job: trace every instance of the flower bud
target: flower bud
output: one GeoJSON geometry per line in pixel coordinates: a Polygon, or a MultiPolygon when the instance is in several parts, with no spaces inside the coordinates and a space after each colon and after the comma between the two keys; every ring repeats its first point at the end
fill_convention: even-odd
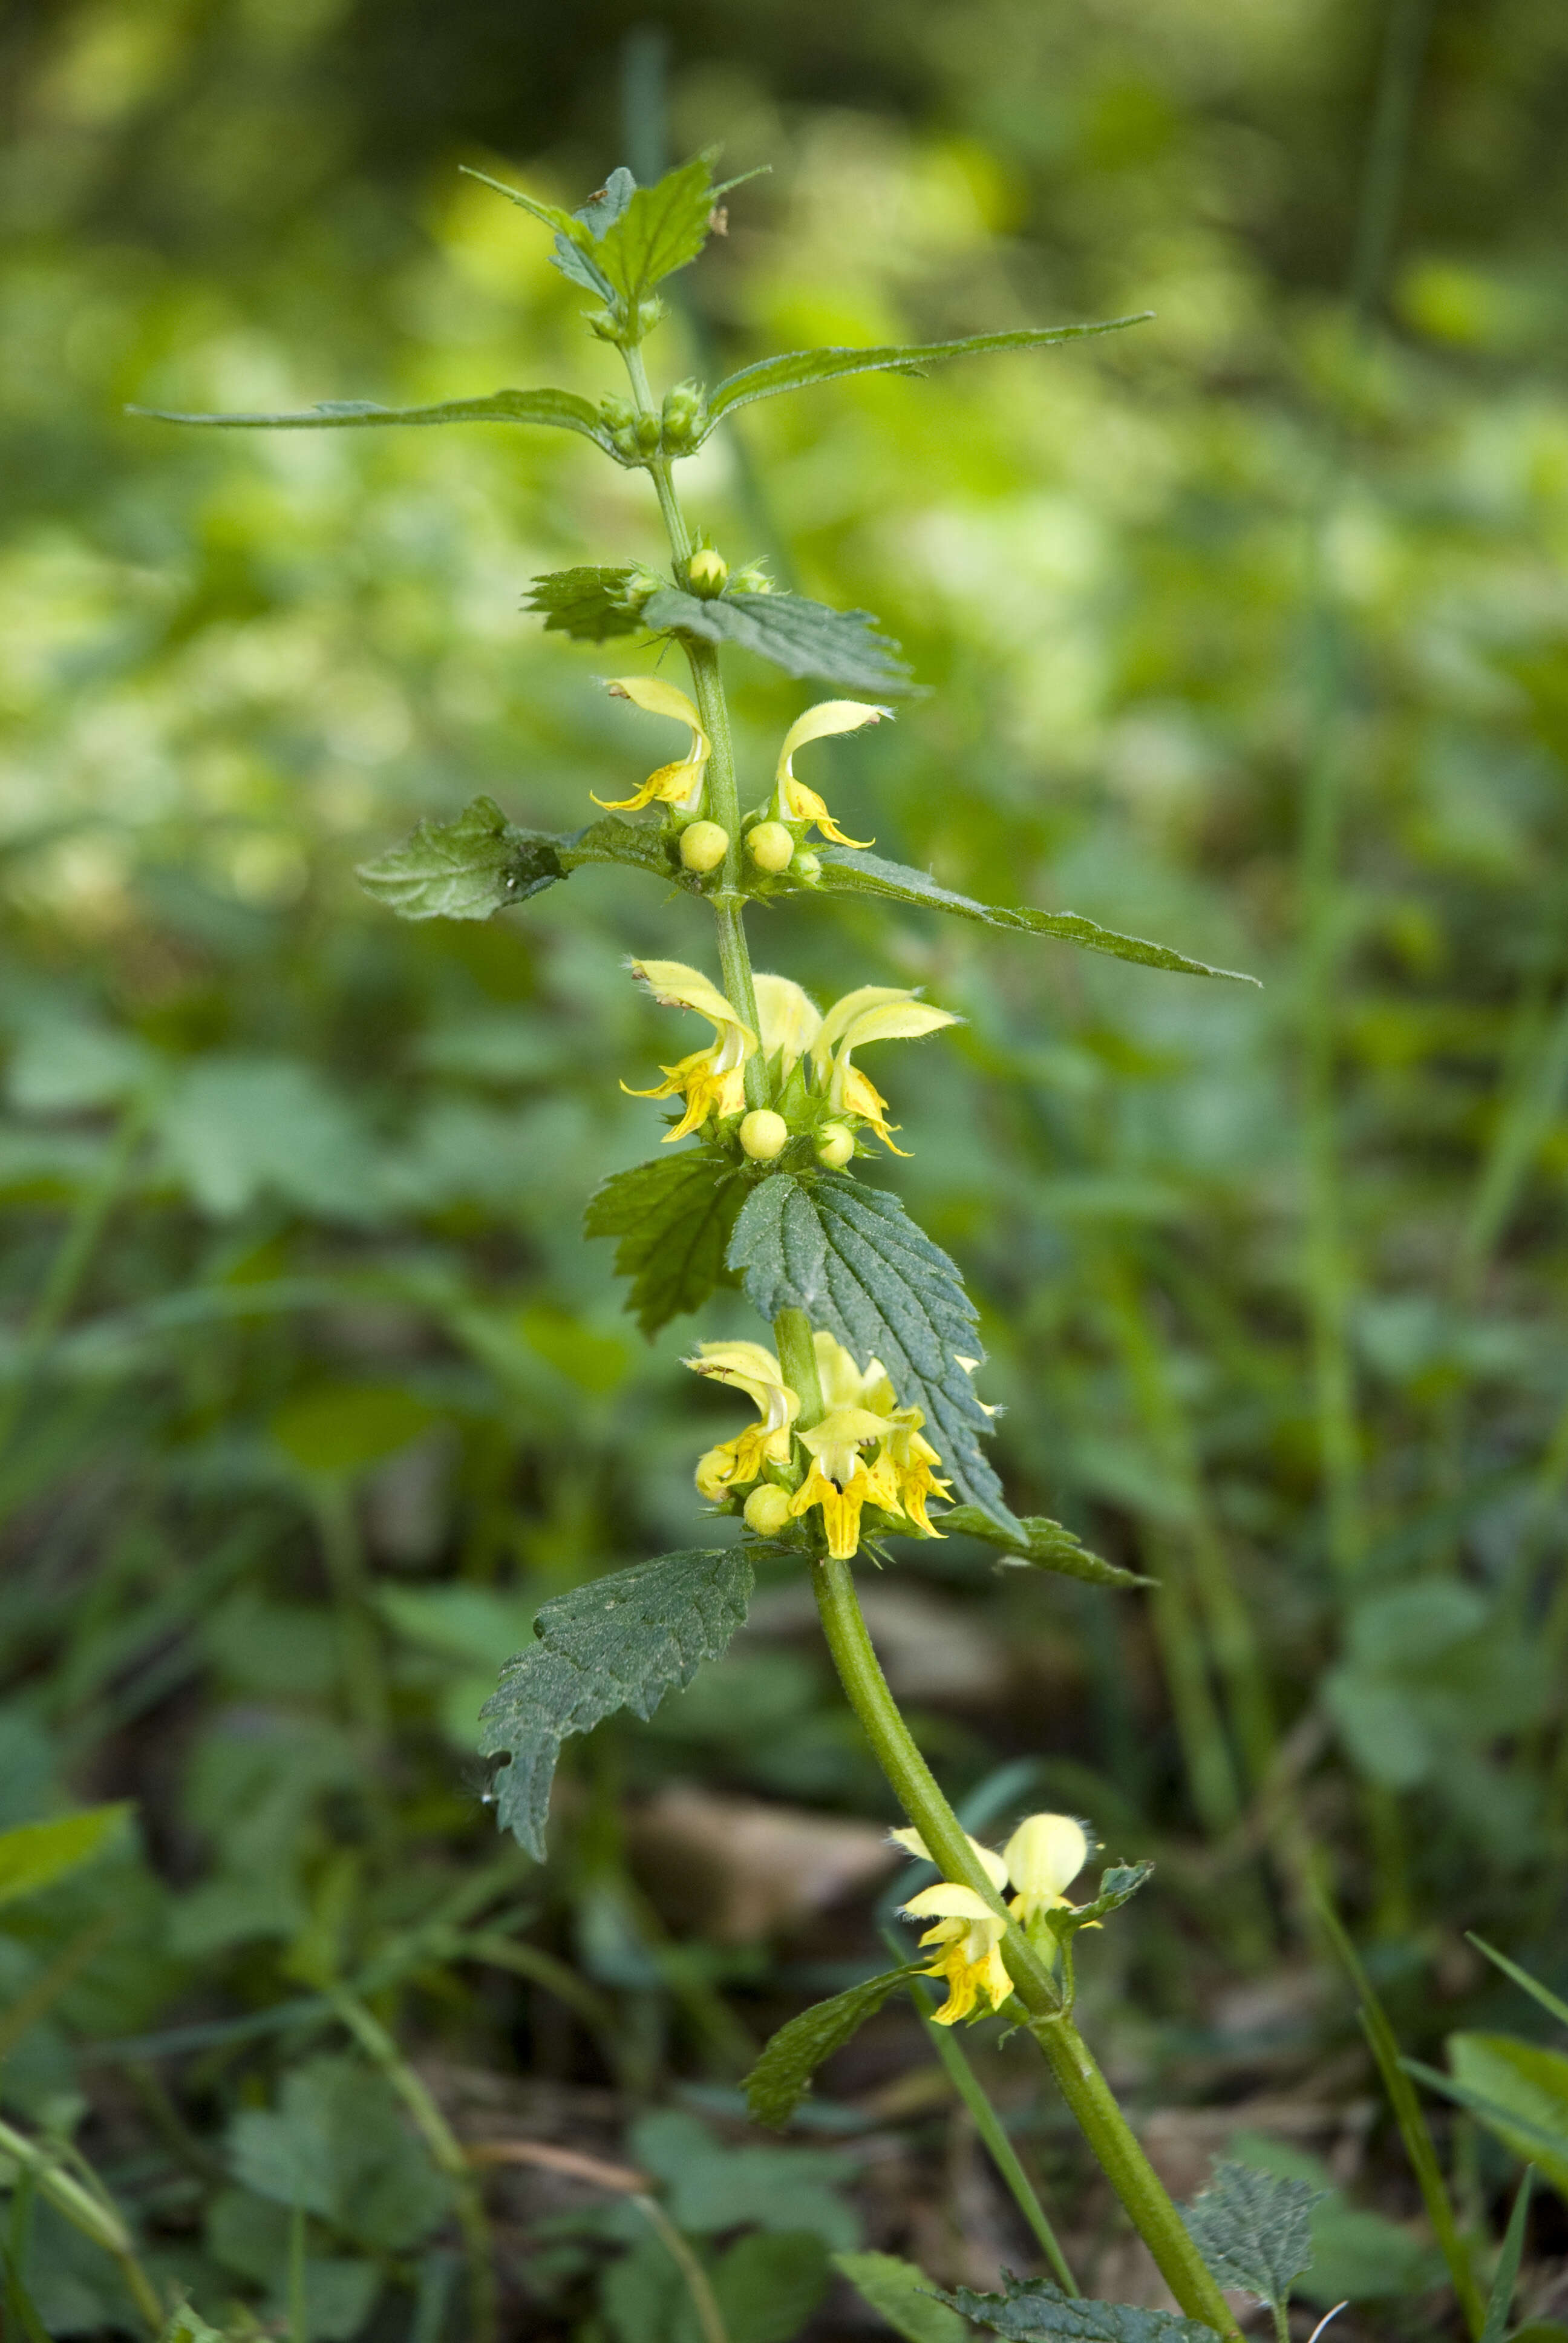
{"type": "Polygon", "coordinates": [[[762,563],[752,563],[735,574],[733,580],[733,590],[737,592],[758,593],[770,593],[776,589],[762,563]]]}
{"type": "Polygon", "coordinates": [[[854,1156],[856,1142],[853,1132],[844,1124],[828,1123],[819,1132],[816,1148],[817,1159],[824,1168],[833,1171],[842,1170],[854,1156]]]}
{"type": "Polygon", "coordinates": [[[658,419],[651,415],[644,414],[638,417],[635,427],[635,436],[638,447],[644,454],[651,454],[658,448],[660,442],[660,430],[658,419]]]}
{"type": "Polygon", "coordinates": [[[716,598],[722,590],[729,577],[728,566],[720,555],[713,548],[702,548],[691,556],[688,569],[689,583],[693,593],[705,598],[716,598]]]}
{"type": "Polygon", "coordinates": [[[604,426],[613,433],[625,430],[635,419],[635,410],[630,402],[618,396],[605,397],[600,404],[599,414],[604,426]]]}
{"type": "Polygon", "coordinates": [[[739,1134],[742,1150],[752,1161],[771,1161],[781,1153],[789,1140],[789,1127],[783,1118],[772,1110],[759,1109],[748,1113],[741,1122],[739,1134]]]}
{"type": "Polygon", "coordinates": [[[705,404],[700,386],[691,381],[674,386],[665,396],[661,415],[663,444],[667,452],[677,456],[689,452],[698,438],[705,418],[705,404]]]}
{"type": "Polygon", "coordinates": [[[720,826],[711,820],[700,820],[691,823],[680,832],[678,851],[683,866],[693,872],[707,873],[717,868],[724,860],[729,846],[729,833],[720,826]]]}
{"type": "Polygon", "coordinates": [[[798,850],[793,859],[793,875],[798,880],[809,885],[815,885],[820,878],[822,867],[819,856],[808,847],[798,850]]]}
{"type": "Polygon", "coordinates": [[[745,1503],[744,1518],[747,1526],[759,1534],[766,1536],[777,1535],[789,1520],[789,1496],[786,1491],[771,1483],[762,1483],[751,1491],[745,1503]]]}
{"type": "Polygon", "coordinates": [[[746,836],[746,848],[750,858],[761,870],[773,874],[782,872],[789,866],[795,852],[795,840],[786,825],[777,821],[764,821],[752,829],[746,836]]]}

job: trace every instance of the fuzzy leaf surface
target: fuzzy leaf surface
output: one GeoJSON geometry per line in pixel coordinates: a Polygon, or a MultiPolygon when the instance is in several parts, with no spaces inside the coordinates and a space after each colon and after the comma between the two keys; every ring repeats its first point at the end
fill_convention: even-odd
{"type": "Polygon", "coordinates": [[[487,396],[400,410],[368,401],[325,401],[302,410],[215,413],[166,411],[131,406],[126,412],[140,417],[182,424],[233,428],[335,428],[387,426],[430,426],[472,422],[530,423],[569,429],[590,438],[609,452],[611,444],[596,407],[577,394],[546,387],[533,391],[506,388],[487,396]]]}
{"type": "Polygon", "coordinates": [[[708,239],[715,199],[711,169],[713,152],[707,152],[668,172],[651,187],[633,186],[610,218],[596,229],[594,260],[629,307],[642,299],[662,280],[696,259],[708,239]]]}
{"type": "Polygon", "coordinates": [[[726,1274],[725,1252],[743,1196],[743,1184],[732,1167],[708,1154],[681,1152],[656,1159],[608,1177],[593,1194],[585,1214],[586,1235],[619,1237],[613,1266],[633,1282],[625,1304],[649,1339],[674,1316],[698,1310],[726,1274]]]}
{"type": "Polygon", "coordinates": [[[832,2258],[834,2265],[888,2325],[908,2343],[967,2343],[968,2330],[965,2321],[945,2303],[934,2299],[927,2276],[916,2266],[883,2252],[840,2253],[832,2258]]]}
{"type": "Polygon", "coordinates": [[[819,850],[822,867],[820,891],[872,896],[939,910],[995,929],[1048,936],[1135,963],[1171,971],[1257,985],[1259,979],[1205,963],[1155,942],[1111,930],[1080,914],[986,905],[948,889],[920,870],[889,861],[869,852],[829,844],[819,850]]]}
{"type": "Polygon", "coordinates": [[[724,379],[709,397],[709,412],[715,422],[727,412],[755,400],[864,372],[890,371],[917,376],[930,365],[963,356],[1047,347],[1114,332],[1143,321],[1153,313],[1144,312],[1108,321],[967,337],[950,341],[908,346],[831,347],[783,354],[759,362],[724,379]]]}
{"type": "Polygon", "coordinates": [[[899,645],[877,632],[873,615],[862,610],[840,611],[791,593],[735,593],[707,599],[668,587],[651,596],[644,607],[644,623],[656,630],[683,633],[713,643],[733,642],[772,662],[789,674],[878,692],[902,692],[910,689],[909,668],[898,658],[899,645]]]}
{"type": "Polygon", "coordinates": [[[635,566],[613,567],[587,565],[535,577],[522,607],[544,616],[544,631],[559,631],[579,640],[600,641],[644,630],[641,608],[645,595],[638,593],[633,582],[647,575],[635,566]]]}
{"type": "Polygon", "coordinates": [[[569,1735],[587,1732],[618,1707],[646,1720],[668,1690],[688,1684],[702,1661],[720,1654],[744,1619],[753,1584],[751,1562],[738,1547],[669,1554],[595,1580],[546,1604],[537,1616],[535,1643],[503,1667],[498,1688],[483,1707],[482,1754],[510,1758],[496,1777],[498,1825],[510,1829],[534,1859],[543,1861],[549,1791],[562,1741],[569,1735]]]}
{"type": "Polygon", "coordinates": [[[1153,1585],[1153,1580],[1109,1563],[1083,1547],[1074,1534],[1049,1517],[1020,1517],[1018,1536],[1007,1531],[988,1514],[973,1505],[957,1505],[941,1514],[943,1532],[956,1532],[989,1542],[1013,1562],[1097,1584],[1124,1588],[1153,1585]]]}
{"type": "Polygon", "coordinates": [[[814,2073],[829,2057],[850,2040],[861,2026],[878,2013],[893,1992],[918,1970],[903,1966],[868,1978],[792,2018],[770,2038],[742,2085],[753,2120],[774,2128],[781,2128],[809,2091],[814,2073]]]}
{"type": "Polygon", "coordinates": [[[782,1172],[759,1182],[741,1209],[729,1249],[729,1266],[743,1274],[748,1298],[769,1322],[785,1307],[805,1310],[813,1326],[831,1332],[850,1350],[862,1368],[875,1355],[888,1371],[900,1403],[922,1409],[929,1436],[959,1497],[992,1517],[1004,1530],[1022,1534],[979,1442],[991,1424],[959,1358],[981,1359],[974,1310],[954,1263],[910,1218],[897,1197],[830,1172],[806,1182],[782,1172]]]}
{"type": "Polygon", "coordinates": [[[565,875],[555,838],[513,827],[493,799],[484,795],[473,800],[453,822],[423,820],[405,843],[357,870],[364,891],[402,918],[417,921],[438,917],[477,920],[541,890],[565,875]]]}
{"type": "Polygon", "coordinates": [[[1070,2298],[1042,2278],[1021,2282],[1004,2271],[1005,2293],[983,2293],[961,2287],[952,2291],[932,2288],[937,2298],[969,2319],[1018,2343],[1212,2343],[1213,2329],[1201,2322],[1161,2310],[1070,2298]]]}
{"type": "Polygon", "coordinates": [[[576,832],[567,834],[555,840],[563,876],[586,864],[616,863],[639,869],[668,882],[691,889],[697,884],[692,875],[682,869],[659,827],[628,821],[616,815],[607,815],[576,832]]]}
{"type": "Polygon", "coordinates": [[[1295,2281],[1313,2261],[1311,2212],[1326,2193],[1305,2182],[1231,2162],[1218,2165],[1211,2183],[1181,2215],[1201,2255],[1221,2288],[1246,2291],[1282,2311],[1295,2281]]]}

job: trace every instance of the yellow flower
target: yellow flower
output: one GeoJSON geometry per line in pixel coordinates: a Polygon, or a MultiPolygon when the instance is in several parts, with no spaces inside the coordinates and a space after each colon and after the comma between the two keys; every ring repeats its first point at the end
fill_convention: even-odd
{"type": "Polygon", "coordinates": [[[612,810],[635,810],[657,799],[686,813],[695,812],[700,805],[711,745],[694,702],[678,688],[655,677],[614,679],[607,685],[611,696],[624,699],[648,712],[656,713],[687,724],[691,738],[686,757],[654,770],[634,795],[625,800],[608,801],[593,797],[594,802],[612,810]]]}
{"type": "Polygon", "coordinates": [[[1008,1842],[1003,1859],[1016,1892],[1009,1909],[1024,1927],[1046,1911],[1065,1906],[1071,1909],[1064,1890],[1087,1863],[1089,1843],[1080,1823],[1061,1814],[1040,1813],[1025,1817],[1008,1842]]]}
{"type": "Polygon", "coordinates": [[[834,822],[822,798],[795,779],[792,758],[799,749],[821,738],[849,732],[893,715],[889,708],[847,700],[829,700],[808,709],[786,733],[777,768],[773,804],[773,817],[815,824],[827,838],[853,848],[872,843],[849,839],[834,822]]]}
{"type": "Polygon", "coordinates": [[[699,1342],[698,1355],[683,1362],[695,1372],[743,1392],[758,1409],[759,1421],[732,1440],[711,1449],[699,1461],[695,1476],[699,1493],[711,1503],[757,1480],[766,1461],[787,1465],[790,1456],[790,1429],[800,1409],[799,1398],[784,1383],[777,1356],[762,1344],[746,1341],[699,1342]]]}
{"type": "Polygon", "coordinates": [[[880,1487],[858,1452],[866,1442],[879,1438],[885,1428],[882,1417],[862,1408],[848,1407],[830,1410],[819,1424],[798,1435],[811,1458],[808,1475],[791,1500],[791,1513],[798,1519],[813,1505],[820,1505],[830,1556],[848,1560],[858,1551],[860,1513],[867,1503],[881,1503],[880,1487]]]}
{"type": "MultiPolygon", "coordinates": [[[[1009,1868],[1005,1855],[987,1847],[970,1835],[965,1834],[967,1842],[972,1854],[999,1892],[1008,1885],[1009,1868]]],[[[934,1861],[920,1832],[913,1827],[899,1827],[888,1833],[890,1840],[903,1848],[913,1856],[927,1862],[934,1861]]]]}
{"type": "Polygon", "coordinates": [[[779,1056],[778,1076],[782,1083],[815,1041],[822,1025],[822,1016],[801,987],[791,980],[770,973],[757,972],[754,981],[763,1053],[769,1060],[779,1056]]]}
{"type": "Polygon", "coordinates": [[[715,1041],[706,1050],[694,1052],[671,1066],[661,1066],[664,1082],[643,1091],[620,1084],[628,1095],[656,1099],[681,1095],[685,1101],[685,1114],[663,1143],[672,1143],[702,1126],[712,1113],[721,1120],[739,1112],[744,1104],[744,1066],[758,1046],[755,1035],[740,1021],[725,996],[700,972],[680,963],[662,960],[629,961],[632,975],[647,984],[658,1002],[692,1010],[714,1027],[715,1041]]]}
{"type": "Polygon", "coordinates": [[[791,1503],[796,1516],[820,1503],[831,1555],[847,1560],[858,1550],[860,1513],[868,1503],[894,1516],[902,1514],[924,1535],[938,1536],[926,1513],[926,1498],[932,1492],[947,1497],[950,1484],[937,1479],[929,1469],[940,1460],[918,1432],[925,1418],[918,1407],[900,1408],[885,1368],[874,1356],[861,1371],[850,1353],[829,1333],[819,1330],[813,1338],[819,1381],[828,1412],[820,1424],[798,1436],[813,1459],[807,1477],[791,1503]],[[874,1440],[879,1445],[869,1462],[859,1451],[874,1440]]]}
{"type": "Polygon", "coordinates": [[[920,1936],[920,1946],[937,1948],[925,1975],[942,1977],[948,1985],[948,2000],[934,2013],[936,2023],[950,2026],[964,2018],[983,2014],[976,2006],[981,1999],[990,2010],[1000,2009],[1014,1989],[1000,1949],[1007,1925],[974,1889],[943,1881],[917,1894],[903,1908],[910,1917],[932,1919],[937,1923],[920,1936]]]}
{"type": "Polygon", "coordinates": [[[841,998],[824,1017],[812,1044],[814,1067],[834,1109],[869,1121],[890,1151],[900,1154],[890,1135],[886,1101],[852,1061],[852,1051],[873,1041],[896,1038],[919,1038],[960,1021],[952,1013],[920,1001],[911,991],[897,988],[865,986],[841,998]]]}

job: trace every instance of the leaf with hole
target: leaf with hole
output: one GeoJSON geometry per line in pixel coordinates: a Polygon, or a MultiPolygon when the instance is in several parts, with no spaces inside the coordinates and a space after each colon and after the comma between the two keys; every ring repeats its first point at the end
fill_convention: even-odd
{"type": "Polygon", "coordinates": [[[495,1778],[498,1819],[538,1861],[543,1861],[549,1793],[561,1743],[569,1735],[586,1732],[619,1707],[646,1720],[668,1690],[687,1685],[702,1661],[721,1654],[744,1619],[753,1584],[751,1563],[743,1548],[668,1554],[588,1583],[547,1603],[537,1615],[534,1644],[503,1667],[498,1688],[483,1708],[482,1753],[508,1758],[495,1778]]]}
{"type": "Polygon", "coordinates": [[[970,1370],[960,1362],[982,1360],[974,1311],[952,1261],[910,1219],[897,1197],[831,1172],[805,1181],[779,1172],[759,1182],[741,1209],[727,1254],[755,1308],[770,1322],[785,1308],[803,1309],[814,1328],[829,1332],[849,1348],[862,1369],[876,1356],[890,1375],[900,1403],[920,1408],[926,1432],[957,1494],[1014,1534],[1022,1534],[979,1440],[991,1430],[991,1418],[975,1393],[970,1370]]]}

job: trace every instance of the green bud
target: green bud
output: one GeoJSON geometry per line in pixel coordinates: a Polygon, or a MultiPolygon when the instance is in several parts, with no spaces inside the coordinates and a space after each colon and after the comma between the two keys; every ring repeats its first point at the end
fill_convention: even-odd
{"type": "Polygon", "coordinates": [[[681,831],[678,849],[681,861],[687,869],[698,873],[707,873],[717,868],[724,860],[729,846],[729,835],[721,826],[708,820],[700,820],[691,823],[681,831]]]}
{"type": "Polygon", "coordinates": [[[818,1135],[816,1152],[819,1162],[826,1169],[836,1171],[843,1169],[855,1154],[856,1141],[853,1132],[844,1124],[829,1123],[822,1126],[818,1135]]]}
{"type": "Polygon", "coordinates": [[[776,589],[762,563],[752,563],[735,574],[732,582],[732,591],[752,593],[770,593],[776,589]]]}
{"type": "Polygon", "coordinates": [[[677,455],[689,452],[699,435],[706,419],[706,407],[700,385],[689,381],[674,387],[664,397],[662,411],[663,443],[667,452],[677,455]]]}
{"type": "Polygon", "coordinates": [[[688,578],[692,593],[705,598],[713,598],[721,593],[729,577],[728,566],[717,551],[709,548],[701,548],[690,557],[688,568],[688,578]]]}
{"type": "Polygon", "coordinates": [[[658,417],[645,414],[638,416],[634,427],[635,439],[639,451],[645,454],[651,454],[657,451],[660,443],[660,432],[658,417]]]}
{"type": "Polygon", "coordinates": [[[781,1153],[789,1140],[789,1127],[782,1117],[770,1109],[753,1110],[741,1121],[739,1133],[741,1148],[752,1161],[771,1161],[781,1153]]]}
{"type": "Polygon", "coordinates": [[[788,868],[796,851],[794,837],[782,822],[764,820],[747,833],[745,843],[748,854],[760,870],[770,874],[779,873],[788,868]]]}
{"type": "Polygon", "coordinates": [[[636,410],[629,401],[614,395],[604,397],[600,404],[600,417],[606,427],[613,433],[618,433],[627,429],[634,421],[636,410]]]}
{"type": "Polygon", "coordinates": [[[789,1519],[790,1499],[786,1491],[769,1483],[763,1483],[751,1490],[743,1507],[743,1517],[748,1527],[759,1535],[774,1536],[783,1530],[789,1519]]]}
{"type": "Polygon", "coordinates": [[[822,867],[819,856],[810,849],[803,847],[797,850],[793,858],[792,874],[797,880],[807,885],[815,885],[820,879],[822,867]]]}

